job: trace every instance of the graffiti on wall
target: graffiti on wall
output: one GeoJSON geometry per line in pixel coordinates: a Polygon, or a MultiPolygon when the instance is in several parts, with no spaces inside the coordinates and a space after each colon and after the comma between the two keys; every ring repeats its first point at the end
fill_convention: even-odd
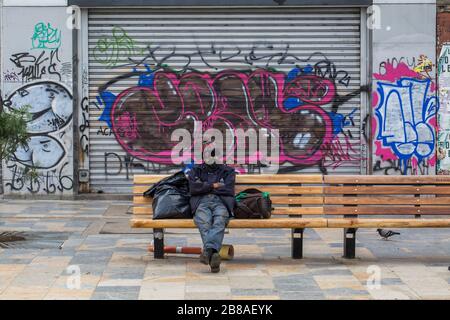
{"type": "Polygon", "coordinates": [[[397,172],[403,174],[428,174],[429,169],[435,167],[436,162],[435,147],[436,141],[437,113],[439,105],[436,95],[436,85],[428,76],[430,69],[424,66],[429,63],[425,57],[421,57],[422,66],[412,69],[404,63],[393,65],[385,64],[385,74],[373,74],[376,81],[376,90],[373,95],[374,116],[372,129],[374,137],[375,159],[374,172],[386,172],[387,167],[395,163],[397,172]]]}
{"type": "Polygon", "coordinates": [[[20,81],[19,75],[18,75],[16,71],[12,71],[8,70],[3,72],[3,80],[6,82],[16,82],[20,81]]]}
{"type": "MultiPolygon", "coordinates": [[[[5,59],[4,63],[6,72],[3,77],[6,95],[2,101],[5,111],[27,107],[30,113],[30,117],[27,123],[28,142],[26,146],[19,146],[9,159],[5,159],[3,168],[4,188],[6,193],[28,194],[50,194],[59,195],[70,192],[73,188],[73,97],[71,92],[72,72],[72,62],[71,41],[63,44],[63,29],[59,26],[65,25],[64,8],[51,10],[55,17],[62,17],[61,21],[60,25],[49,21],[42,22],[38,20],[11,22],[6,26],[5,34],[13,34],[17,40],[13,48],[5,47],[4,52],[5,59]],[[17,23],[22,24],[18,29],[17,23]],[[11,28],[16,31],[10,33],[11,28]]],[[[19,9],[28,11],[30,16],[36,16],[36,11],[25,9],[19,9]]],[[[47,16],[52,15],[47,12],[47,16]]]]}
{"type": "Polygon", "coordinates": [[[88,156],[89,154],[89,138],[88,131],[90,126],[89,121],[89,105],[88,98],[84,97],[81,102],[81,119],[79,120],[80,124],[79,126],[80,138],[80,150],[82,155],[88,156]]]}
{"type": "Polygon", "coordinates": [[[134,56],[138,56],[143,54],[143,49],[141,49],[137,46],[136,41],[131,38],[123,28],[119,27],[114,27],[112,30],[112,37],[105,36],[101,37],[97,42],[96,46],[94,50],[94,56],[97,62],[110,67],[115,67],[119,63],[122,56],[132,57],[134,56]]]}
{"type": "MultiPolygon", "coordinates": [[[[357,161],[361,159],[351,142],[352,136],[350,128],[355,127],[354,117],[358,113],[356,109],[344,115],[338,110],[344,103],[358,96],[363,88],[340,94],[350,83],[350,76],[346,71],[338,70],[335,64],[319,53],[314,54],[305,62],[290,54],[288,50],[271,55],[259,56],[255,47],[242,58],[237,50],[235,55],[226,57],[216,48],[214,53],[227,61],[241,59],[250,67],[243,70],[229,69],[213,72],[201,72],[190,67],[195,57],[210,67],[216,68],[201,55],[204,51],[196,51],[192,55],[180,54],[175,49],[165,56],[157,55],[158,47],[151,48],[148,56],[138,61],[131,61],[136,64],[128,73],[112,79],[99,88],[96,107],[103,110],[99,120],[104,122],[97,135],[112,135],[131,158],[154,164],[170,166],[172,162],[170,158],[172,147],[176,144],[170,140],[172,130],[183,128],[193,132],[195,120],[203,122],[203,130],[214,128],[233,133],[237,129],[280,129],[280,161],[288,165],[280,171],[298,170],[316,165],[324,172],[338,167],[347,161],[357,161]],[[294,64],[289,73],[281,72],[271,67],[252,67],[254,62],[263,60],[267,64],[294,64]],[[134,78],[136,85],[115,93],[112,88],[122,81],[128,82],[134,78]],[[175,57],[184,57],[186,62],[173,69],[166,64],[175,57]]],[[[229,151],[236,150],[236,145],[229,145],[229,151]]],[[[105,173],[109,173],[107,163],[105,158],[105,173]]],[[[124,159],[120,163],[131,163],[124,159]]]]}
{"type": "Polygon", "coordinates": [[[54,27],[49,23],[40,22],[35,25],[33,35],[31,39],[33,49],[52,49],[50,50],[58,49],[61,45],[61,31],[54,27]]]}
{"type": "Polygon", "coordinates": [[[14,65],[17,70],[17,77],[13,79],[9,79],[8,81],[18,81],[27,82],[38,80],[45,78],[52,77],[61,82],[62,78],[58,66],[61,62],[59,56],[59,49],[48,51],[43,50],[36,54],[28,52],[21,52],[12,54],[10,60],[14,65]]]}
{"type": "Polygon", "coordinates": [[[437,174],[441,174],[450,175],[450,60],[450,45],[445,43],[442,47],[438,63],[438,76],[439,88],[438,92],[439,94],[440,108],[438,114],[438,123],[439,129],[438,133],[437,154],[438,159],[437,166],[437,174]]]}
{"type": "Polygon", "coordinates": [[[404,56],[400,57],[396,57],[388,58],[380,63],[378,67],[378,75],[384,75],[392,68],[396,69],[400,64],[406,65],[412,70],[421,75],[421,77],[431,78],[431,74],[433,69],[433,64],[432,60],[425,55],[421,55],[418,57],[413,56],[409,57],[404,56]]]}
{"type": "Polygon", "coordinates": [[[27,131],[29,135],[27,146],[17,148],[12,158],[7,161],[5,166],[13,172],[11,182],[6,183],[6,187],[10,187],[12,191],[20,191],[24,188],[33,193],[43,191],[50,193],[71,189],[73,182],[64,170],[67,165],[67,142],[64,135],[69,131],[68,127],[72,120],[72,96],[68,89],[56,82],[48,81],[42,81],[22,86],[12,93],[4,102],[5,110],[12,109],[17,110],[25,106],[30,106],[31,119],[27,122],[27,131]],[[39,177],[34,180],[26,180],[23,173],[32,168],[38,169],[39,177]]]}

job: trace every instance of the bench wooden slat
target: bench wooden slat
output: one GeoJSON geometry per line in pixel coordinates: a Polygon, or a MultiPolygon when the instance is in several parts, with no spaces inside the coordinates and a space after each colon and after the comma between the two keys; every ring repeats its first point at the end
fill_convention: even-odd
{"type": "Polygon", "coordinates": [[[133,188],[133,194],[136,195],[141,195],[150,188],[150,185],[134,185],[133,188]]]}
{"type": "MultiPolygon", "coordinates": [[[[362,218],[332,218],[328,219],[322,218],[279,218],[275,219],[269,219],[265,220],[243,219],[230,220],[228,228],[321,228],[450,228],[450,219],[376,219],[372,218],[368,219],[362,218]]],[[[130,226],[134,228],[196,228],[193,219],[167,220],[158,220],[134,218],[130,220],[130,226]]]]}
{"type": "Polygon", "coordinates": [[[167,174],[163,175],[134,175],[134,184],[141,184],[150,185],[155,183],[158,182],[164,178],[170,176],[167,174]]]}
{"type": "MultiPolygon", "coordinates": [[[[269,192],[271,195],[279,195],[296,194],[301,195],[305,194],[312,195],[310,194],[322,195],[323,191],[323,186],[272,186],[258,185],[257,188],[258,189],[265,192],[269,192]]],[[[142,195],[145,191],[149,189],[149,186],[134,186],[133,191],[134,195],[142,195]]],[[[237,193],[244,190],[256,186],[244,185],[236,185],[235,189],[237,193]]]]}
{"type": "Polygon", "coordinates": [[[366,186],[325,186],[323,191],[325,195],[328,194],[450,194],[450,187],[422,186],[416,186],[418,187],[410,186],[372,186],[374,187],[366,186]]]}
{"type": "MultiPolygon", "coordinates": [[[[281,175],[277,174],[265,174],[259,175],[245,174],[241,175],[237,174],[236,177],[236,183],[239,184],[256,184],[265,183],[269,182],[275,184],[304,184],[308,183],[317,184],[322,184],[323,180],[323,176],[318,174],[312,175],[286,174],[281,175]]],[[[168,176],[169,175],[134,175],[134,184],[143,184],[150,185],[155,183],[168,176]]]]}
{"type": "MultiPolygon", "coordinates": [[[[264,192],[268,192],[272,195],[298,194],[302,195],[304,194],[313,195],[311,194],[318,195],[323,195],[323,187],[319,186],[258,186],[258,189],[264,192]]],[[[236,185],[235,190],[239,192],[243,191],[248,188],[248,186],[236,185]]]]}
{"type": "Polygon", "coordinates": [[[376,197],[367,197],[361,196],[353,197],[331,196],[325,196],[324,199],[324,204],[346,205],[353,204],[377,205],[378,204],[383,205],[387,204],[392,205],[404,205],[408,204],[415,205],[446,205],[450,204],[450,197],[413,197],[415,196],[408,197],[404,196],[402,197],[398,196],[376,197]]]}
{"type": "Polygon", "coordinates": [[[236,184],[247,184],[245,183],[253,184],[264,184],[268,183],[279,184],[323,184],[323,176],[321,175],[286,174],[264,175],[247,174],[245,175],[236,175],[236,184]]]}
{"type": "MultiPolygon", "coordinates": [[[[323,204],[323,197],[311,196],[300,197],[284,196],[271,196],[272,203],[276,205],[277,204],[285,205],[292,204],[292,205],[297,204],[323,204]]],[[[151,205],[152,201],[152,198],[146,198],[141,195],[137,195],[133,197],[133,201],[134,205],[151,205]]]]}
{"type": "Polygon", "coordinates": [[[360,176],[350,175],[335,175],[331,176],[325,175],[323,179],[325,184],[450,184],[450,176],[444,176],[440,175],[434,176],[388,176],[390,177],[382,176],[370,176],[364,175],[360,176]]]}
{"type": "MultiPolygon", "coordinates": [[[[400,205],[405,205],[409,204],[414,205],[446,205],[450,204],[450,197],[428,197],[426,198],[412,197],[341,197],[337,196],[333,197],[327,197],[307,196],[303,197],[299,196],[298,197],[286,196],[275,196],[271,197],[273,204],[287,205],[290,204],[317,205],[321,204],[350,205],[358,204],[363,205],[375,205],[379,204],[400,205]]],[[[152,201],[152,198],[146,198],[142,196],[134,196],[133,201],[134,205],[151,205],[152,201]]]]}
{"type": "Polygon", "coordinates": [[[327,227],[330,228],[450,228],[450,219],[404,219],[406,218],[398,219],[385,219],[363,218],[331,218],[327,220],[327,227]]]}
{"type": "MultiPolygon", "coordinates": [[[[275,215],[324,215],[324,209],[321,205],[320,207],[276,207],[272,214],[275,215]]],[[[133,214],[138,215],[151,215],[153,212],[151,206],[133,206],[133,214]]]]}
{"type": "MultiPolygon", "coordinates": [[[[274,219],[231,219],[227,228],[325,228],[327,225],[327,219],[323,218],[314,218],[310,219],[300,218],[278,218],[274,219]]],[[[196,228],[193,219],[162,220],[140,219],[133,218],[130,222],[131,227],[136,228],[196,228]]]]}
{"type": "MultiPolygon", "coordinates": [[[[386,206],[380,207],[330,207],[326,206],[324,207],[278,207],[273,211],[272,215],[329,215],[344,215],[348,214],[367,215],[450,215],[450,208],[444,207],[437,207],[433,206],[425,207],[415,207],[411,206],[407,207],[390,207],[386,206]]],[[[138,216],[147,215],[153,215],[152,207],[141,207],[135,206],[133,209],[133,214],[138,216]]]]}
{"type": "Polygon", "coordinates": [[[324,214],[329,215],[343,215],[347,214],[370,215],[450,215],[450,207],[446,206],[423,206],[419,207],[409,206],[375,206],[371,207],[367,206],[349,207],[325,206],[324,209],[324,214]]]}

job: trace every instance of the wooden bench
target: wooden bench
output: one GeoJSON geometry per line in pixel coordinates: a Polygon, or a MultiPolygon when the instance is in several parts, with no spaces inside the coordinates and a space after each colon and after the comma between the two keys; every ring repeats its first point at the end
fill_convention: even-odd
{"type": "MultiPolygon", "coordinates": [[[[344,228],[344,258],[355,258],[356,234],[357,228],[450,228],[450,176],[347,176],[343,175],[335,176],[319,175],[281,174],[279,175],[236,175],[236,192],[252,187],[269,192],[275,209],[271,219],[263,220],[231,219],[228,228],[280,228],[292,230],[292,257],[296,259],[303,257],[303,232],[305,228],[344,228]]],[[[132,228],[153,228],[154,242],[154,258],[159,259],[164,258],[164,229],[173,228],[196,228],[192,219],[152,220],[151,199],[142,197],[143,192],[167,175],[135,175],[134,180],[133,217],[130,222],[132,228]]]]}

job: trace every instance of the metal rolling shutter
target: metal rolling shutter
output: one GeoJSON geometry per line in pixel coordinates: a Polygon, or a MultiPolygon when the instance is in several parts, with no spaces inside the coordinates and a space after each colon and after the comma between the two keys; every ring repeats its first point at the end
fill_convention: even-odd
{"type": "MultiPolygon", "coordinates": [[[[364,156],[361,151],[361,96],[358,91],[361,85],[361,16],[359,8],[224,9],[209,10],[201,9],[158,10],[143,9],[89,9],[89,57],[90,187],[93,192],[101,190],[107,193],[130,192],[133,174],[144,173],[164,173],[174,169],[153,161],[143,161],[136,158],[122,147],[111,132],[105,119],[106,100],[111,99],[128,89],[138,85],[139,77],[129,75],[137,61],[147,56],[146,63],[153,65],[155,60],[165,66],[179,71],[186,67],[216,75],[225,69],[237,71],[262,68],[271,72],[282,72],[292,78],[300,74],[309,72],[308,65],[315,66],[318,62],[323,77],[333,81],[337,95],[330,103],[320,106],[329,116],[334,104],[337,112],[327,119],[327,123],[333,120],[335,130],[342,130],[321,154],[327,153],[325,167],[328,173],[361,174],[361,160],[364,156]],[[292,71],[296,63],[302,71],[292,71]],[[354,97],[349,100],[343,97],[353,93],[354,97]],[[100,91],[108,92],[99,100],[100,91]]],[[[316,130],[323,122],[306,123],[312,118],[296,118],[291,115],[283,115],[282,119],[273,116],[281,133],[301,142],[309,133],[303,131],[300,136],[294,134],[303,126],[316,130]]],[[[296,172],[302,173],[321,172],[318,165],[306,165],[296,163],[296,172]]],[[[311,100],[320,93],[309,92],[311,100]]],[[[155,137],[153,144],[161,141],[161,137],[155,137]]],[[[141,64],[137,70],[142,71],[146,68],[141,64]]],[[[282,167],[293,167],[289,162],[282,167]]],[[[334,90],[329,86],[325,86],[326,90],[334,90]]],[[[139,78],[145,84],[146,78],[139,78]]],[[[163,114],[169,120],[171,115],[163,114]]],[[[321,92],[326,95],[334,92],[321,92]]],[[[288,168],[280,172],[289,172],[288,168]]]]}

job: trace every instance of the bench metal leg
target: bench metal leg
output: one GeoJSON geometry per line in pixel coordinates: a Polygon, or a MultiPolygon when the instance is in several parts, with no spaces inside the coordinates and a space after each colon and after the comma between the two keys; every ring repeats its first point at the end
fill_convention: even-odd
{"type": "Polygon", "coordinates": [[[356,233],[357,229],[355,228],[345,228],[344,231],[344,258],[350,259],[354,259],[355,257],[356,243],[356,233]]]}
{"type": "Polygon", "coordinates": [[[164,229],[153,229],[154,243],[154,258],[157,259],[164,259],[164,229]]]}
{"type": "Polygon", "coordinates": [[[295,259],[299,259],[303,258],[303,235],[304,229],[300,228],[302,229],[292,229],[292,258],[295,259]]]}

